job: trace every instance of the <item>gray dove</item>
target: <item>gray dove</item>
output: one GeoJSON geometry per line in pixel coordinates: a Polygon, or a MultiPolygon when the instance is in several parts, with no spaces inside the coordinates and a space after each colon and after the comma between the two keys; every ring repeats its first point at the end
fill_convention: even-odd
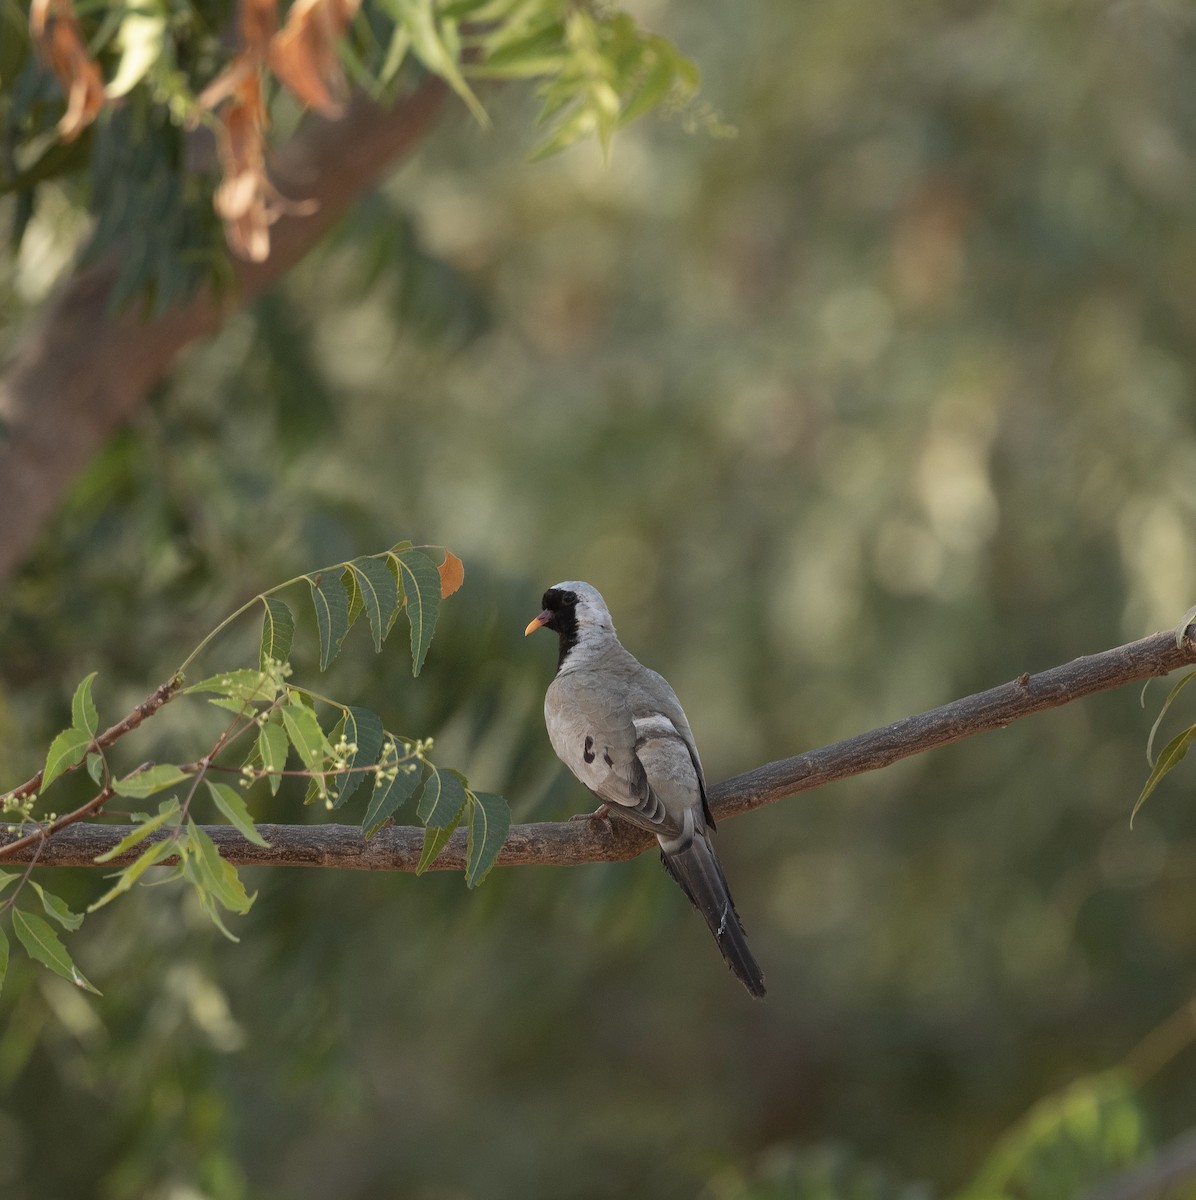
{"type": "Polygon", "coordinates": [[[657,836],[663,866],[706,920],[730,969],[754,997],[765,996],[764,977],[751,953],[711,839],[715,825],[708,803],[703,772],[691,729],[673,689],[662,676],[641,664],[619,641],[601,593],[585,582],[562,582],[544,592],[542,612],[526,626],[525,635],[545,627],[559,634],[559,665],[545,697],[545,718],[550,741],[558,757],[611,813],[657,836]]]}

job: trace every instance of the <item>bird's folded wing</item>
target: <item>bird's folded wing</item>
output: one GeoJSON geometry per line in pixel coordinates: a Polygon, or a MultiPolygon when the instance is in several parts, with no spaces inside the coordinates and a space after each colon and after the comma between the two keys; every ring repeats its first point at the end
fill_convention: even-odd
{"type": "Polygon", "coordinates": [[[679,843],[677,847],[664,847],[671,853],[689,844],[695,831],[705,828],[703,791],[690,745],[668,717],[656,715],[636,720],[637,738],[635,753],[643,768],[654,805],[657,834],[671,834],[679,843]]]}
{"type": "Polygon", "coordinates": [[[587,784],[605,803],[617,805],[622,816],[654,834],[672,838],[692,835],[695,821],[701,823],[701,793],[692,757],[685,741],[667,718],[653,717],[633,722],[634,738],[597,737],[594,745],[593,782],[587,784]]]}

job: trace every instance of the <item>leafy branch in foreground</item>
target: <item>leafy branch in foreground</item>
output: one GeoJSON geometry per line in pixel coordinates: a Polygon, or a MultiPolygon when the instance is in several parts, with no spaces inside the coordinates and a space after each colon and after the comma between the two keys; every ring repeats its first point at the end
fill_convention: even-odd
{"type": "MultiPolygon", "coordinates": [[[[1085,1076],[1045,1097],[1001,1136],[970,1180],[955,1192],[942,1192],[924,1181],[909,1182],[890,1169],[859,1158],[851,1148],[837,1144],[797,1144],[774,1147],[746,1172],[728,1170],[714,1190],[717,1200],[761,1200],[781,1196],[809,1200],[932,1200],[936,1197],[952,1200],[1096,1200],[1097,1188],[1133,1163],[1149,1163],[1155,1151],[1144,1099],[1124,1071],[1113,1070],[1085,1076]]],[[[1159,1190],[1143,1193],[1143,1198],[1164,1195],[1159,1190]]]]}
{"type": "MultiPolygon", "coordinates": [[[[425,833],[419,872],[431,866],[458,825],[469,831],[465,881],[475,888],[492,868],[509,826],[509,812],[502,796],[472,790],[464,776],[431,760],[433,742],[388,731],[374,711],[343,703],[291,682],[290,658],[296,631],[294,612],[281,593],[306,587],[314,611],[320,668],[327,669],[362,613],[378,652],[402,611],[406,615],[414,675],[425,662],[443,599],[455,592],[464,578],[461,561],[446,549],[439,564],[423,549],[405,541],[380,554],[361,557],[289,580],[253,597],[206,636],[158,691],[121,721],[101,733],[92,672],[78,686],[72,699],[72,724],[53,739],[39,774],[0,796],[0,815],[14,822],[15,839],[0,846],[0,861],[30,847],[34,850],[23,875],[0,872],[0,893],[11,889],[0,910],[12,910],[13,930],[30,956],[81,987],[91,988],[46,920],[14,905],[27,883],[52,919],[73,932],[85,918],[29,878],[48,836],[100,812],[117,796],[141,801],[167,793],[154,813],[133,812],[131,829],[94,861],[102,864],[140,850],[87,910],[92,913],[132,888],[153,866],[166,866],[154,883],[182,877],[191,884],[212,922],[233,941],[221,912],[245,914],[255,899],[192,812],[200,796],[251,844],[266,847],[242,793],[261,785],[275,795],[286,776],[307,779],[305,803],[320,802],[329,810],[341,809],[371,780],[360,828],[367,840],[405,804],[413,803],[425,833]],[[232,715],[220,735],[199,759],[182,763],[145,763],[119,776],[110,761],[109,748],[178,696],[201,698],[232,715]],[[230,669],[187,685],[185,674],[220,633],[255,610],[262,616],[257,666],[230,669]],[[36,815],[47,788],[82,766],[97,789],[85,803],[64,814],[36,815]],[[241,788],[212,777],[222,774],[237,776],[241,788]]],[[[0,984],[8,962],[9,940],[0,929],[0,984]]]]}
{"type": "MultiPolygon", "coordinates": [[[[314,0],[283,6],[276,0],[239,0],[235,19],[195,0],[128,5],[96,0],[31,0],[27,26],[15,16],[9,23],[11,100],[0,108],[0,139],[17,149],[0,167],[0,191],[29,197],[47,180],[92,171],[96,229],[88,252],[93,256],[130,241],[152,252],[125,255],[113,298],[117,304],[144,289],[159,312],[195,288],[203,271],[219,273],[221,257],[213,243],[218,217],[228,246],[239,258],[262,263],[271,253],[271,228],[281,215],[309,210],[308,197],[283,195],[267,170],[272,95],[285,89],[291,102],[332,119],[345,114],[350,82],[377,101],[392,99],[418,73],[439,78],[486,128],[491,122],[469,79],[535,82],[541,99],[539,158],[594,134],[606,152],[615,129],[663,104],[682,109],[697,91],[697,69],[669,41],[645,32],[631,16],[590,0],[314,0]],[[221,180],[206,172],[181,181],[178,166],[188,132],[203,123],[215,134],[221,180]],[[163,265],[181,253],[197,263],[188,271],[163,265]]],[[[27,216],[17,217],[17,239],[27,216]]]]}

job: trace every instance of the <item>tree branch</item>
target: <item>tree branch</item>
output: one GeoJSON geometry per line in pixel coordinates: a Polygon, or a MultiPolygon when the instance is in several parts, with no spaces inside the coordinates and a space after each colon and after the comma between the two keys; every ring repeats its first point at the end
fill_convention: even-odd
{"type": "Polygon", "coordinates": [[[271,177],[285,196],[317,203],[312,213],[283,215],[271,229],[271,254],[263,264],[235,263],[236,288],[220,296],[207,286],[188,302],[146,322],[133,307],[117,314],[109,311],[108,300],[119,265],[112,259],[74,274],[50,304],[39,326],[23,339],[20,352],[0,381],[0,489],[5,497],[5,515],[0,530],[0,584],[22,562],[74,477],[129,417],[186,346],[217,331],[232,314],[264,292],[289,270],[370,186],[418,143],[437,117],[448,89],[437,77],[429,76],[392,108],[384,110],[359,97],[338,121],[310,115],[298,133],[271,158],[271,177]]]}
{"type": "Polygon", "coordinates": [[[1179,645],[1174,631],[1166,631],[1035,674],[1023,674],[1013,681],[861,735],[761,767],[716,786],[710,794],[715,816],[730,816],[774,802],[796,792],[818,787],[839,779],[888,766],[895,761],[990,730],[1003,728],[1015,720],[1129,683],[1163,675],[1196,662],[1196,626],[1189,625],[1179,645]]]}
{"type": "MultiPolygon", "coordinates": [[[[1196,663],[1195,627],[1189,625],[1179,645],[1173,632],[1164,632],[1033,675],[1025,674],[1009,683],[822,748],[762,766],[710,788],[711,807],[717,818],[734,816],[804,790],[889,765],[898,760],[1097,693],[1196,663]]],[[[367,842],[357,826],[328,825],[260,825],[259,830],[270,846],[262,849],[247,842],[229,826],[205,826],[224,857],[238,866],[312,866],[348,869],[414,871],[422,851],[424,830],[414,826],[385,827],[367,842]]],[[[499,866],[564,865],[631,859],[655,843],[650,836],[621,823],[594,819],[513,826],[497,859],[499,866]]],[[[5,862],[24,863],[36,852],[40,866],[90,866],[128,831],[127,825],[76,825],[5,857],[5,862]]],[[[458,829],[433,865],[433,869],[462,871],[466,863],[466,832],[458,829]]],[[[145,846],[104,866],[130,863],[145,846]]],[[[15,833],[0,833],[0,847],[15,840],[15,833]]]]}

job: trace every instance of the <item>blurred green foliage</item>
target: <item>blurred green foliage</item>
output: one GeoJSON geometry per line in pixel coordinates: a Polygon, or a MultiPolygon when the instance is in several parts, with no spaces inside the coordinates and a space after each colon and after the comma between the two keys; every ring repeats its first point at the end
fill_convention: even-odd
{"type": "MultiPolygon", "coordinates": [[[[467,581],[416,687],[397,657],[342,659],[330,688],[380,712],[389,728],[436,734],[438,752],[511,801],[516,820],[557,819],[589,804],[551,757],[539,709],[553,653],[520,637],[545,585],[581,576],[603,588],[625,643],[675,684],[714,779],[1175,623],[1195,593],[1196,16],[1181,2],[983,5],[767,2],[741,7],[645,0],[632,10],[701,65],[711,122],[644,120],[616,134],[608,165],[591,143],[529,165],[536,100],[512,87],[482,93],[496,129],[448,125],[274,294],[198,350],[91,468],[0,606],[0,778],[22,779],[36,769],[79,678],[97,667],[132,705],[218,615],[280,577],[406,536],[450,545],[467,560],[467,581]]],[[[475,894],[454,879],[248,872],[260,899],[228,947],[189,903],[139,891],[93,917],[79,963],[103,1000],[13,960],[0,1011],[0,1191],[18,1200],[71,1196],[354,1197],[966,1195],[999,1143],[1020,1196],[1071,1196],[1054,1178],[1038,1192],[1031,1142],[1001,1141],[1003,1130],[1067,1130],[1067,1113],[1092,1111],[1085,1162],[1103,1172],[1196,1123],[1188,1025],[1165,1056],[1111,1098],[1101,1076],[1189,998],[1196,936],[1196,826],[1182,766],[1127,828],[1151,721],[1132,689],[1090,700],[725,824],[719,850],[770,987],[765,1005],[747,1003],[654,863],[498,872],[475,894]]],[[[0,344],[10,350],[84,232],[73,197],[49,189],[0,275],[0,344]]],[[[104,886],[92,872],[52,876],[77,909],[104,886]]],[[[258,818],[300,820],[301,799],[284,788],[258,818]]],[[[168,722],[160,746],[195,735],[168,722]]]]}

